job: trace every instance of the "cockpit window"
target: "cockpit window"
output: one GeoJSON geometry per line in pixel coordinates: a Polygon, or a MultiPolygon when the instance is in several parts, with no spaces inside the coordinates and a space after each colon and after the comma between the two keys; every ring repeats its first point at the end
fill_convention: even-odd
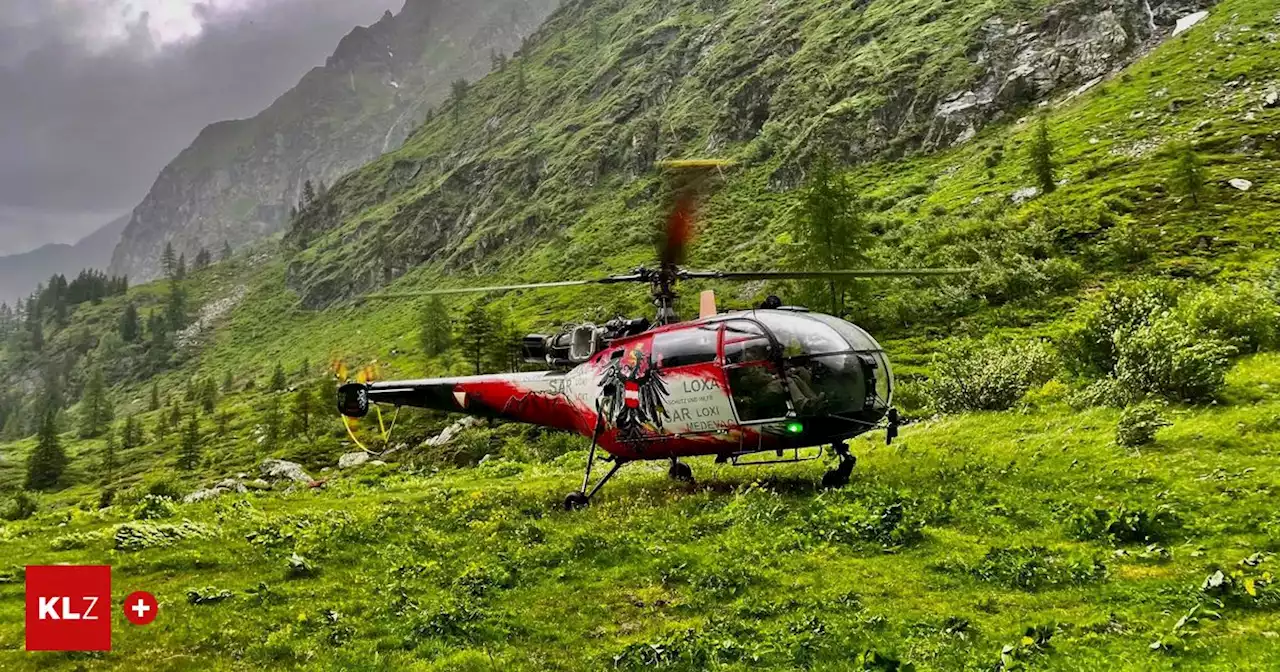
{"type": "Polygon", "coordinates": [[[782,312],[760,311],[752,315],[771,331],[782,347],[784,357],[791,357],[822,354],[847,351],[852,349],[849,343],[831,326],[807,316],[782,312]]]}
{"type": "Polygon", "coordinates": [[[882,350],[880,346],[866,331],[855,325],[843,320],[823,314],[812,313],[807,316],[826,324],[836,330],[840,335],[846,339],[853,349],[860,351],[875,351],[882,350]]]}
{"type": "Polygon", "coordinates": [[[654,363],[660,368],[672,368],[715,361],[717,351],[717,334],[719,325],[705,325],[695,329],[686,329],[658,334],[653,339],[654,363]]]}
{"type": "Polygon", "coordinates": [[[756,323],[744,320],[733,320],[725,323],[724,340],[725,364],[730,365],[766,360],[770,357],[772,350],[772,344],[762,328],[756,323]]]}

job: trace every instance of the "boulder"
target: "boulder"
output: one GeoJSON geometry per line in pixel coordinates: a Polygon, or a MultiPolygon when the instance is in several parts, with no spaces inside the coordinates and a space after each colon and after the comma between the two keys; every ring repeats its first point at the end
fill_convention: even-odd
{"type": "Polygon", "coordinates": [[[183,503],[192,503],[212,499],[227,493],[243,493],[247,491],[246,487],[239,481],[233,478],[229,478],[221,481],[210,488],[194,491],[183,498],[183,503]]]}
{"type": "Polygon", "coordinates": [[[359,451],[361,452],[354,452],[342,455],[339,459],[338,468],[345,469],[356,467],[364,464],[368,462],[370,458],[367,452],[359,451]]]}
{"type": "Polygon", "coordinates": [[[309,483],[313,480],[303,469],[300,464],[278,459],[265,459],[260,466],[260,471],[263,478],[276,481],[287,480],[296,482],[309,483]]]}
{"type": "Polygon", "coordinates": [[[1017,190],[1012,193],[1010,199],[1016,204],[1021,204],[1037,196],[1040,190],[1036,187],[1025,187],[1017,190]]]}
{"type": "Polygon", "coordinates": [[[427,447],[437,447],[447,445],[463,430],[483,423],[482,419],[474,417],[467,417],[453,424],[448,427],[438,435],[424,442],[423,445],[427,447]]]}
{"type": "Polygon", "coordinates": [[[1208,11],[1201,10],[1185,16],[1177,20],[1171,36],[1176,36],[1188,30],[1208,16],[1208,11]]]}
{"type": "Polygon", "coordinates": [[[1263,106],[1266,108],[1273,108],[1280,107],[1280,92],[1271,89],[1263,98],[1263,106]]]}
{"type": "Polygon", "coordinates": [[[272,485],[263,479],[255,479],[244,484],[249,490],[270,490],[272,485]]]}
{"type": "Polygon", "coordinates": [[[1243,192],[1247,192],[1252,188],[1253,184],[1251,181],[1241,178],[1234,178],[1228,181],[1228,184],[1232,187],[1243,192]]]}

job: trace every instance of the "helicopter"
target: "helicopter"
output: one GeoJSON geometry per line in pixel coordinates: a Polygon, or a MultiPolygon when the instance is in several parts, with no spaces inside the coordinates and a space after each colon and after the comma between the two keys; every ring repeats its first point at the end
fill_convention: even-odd
{"type": "Polygon", "coordinates": [[[593,279],[373,295],[365,298],[392,299],[471,293],[494,293],[594,285],[649,284],[656,318],[616,318],[601,325],[586,323],[570,325],[553,335],[533,334],[522,339],[523,361],[547,366],[546,371],[377,382],[350,382],[338,387],[338,411],[352,421],[367,416],[372,404],[422,408],[536,425],[580,434],[591,439],[581,487],[564,497],[565,510],[582,509],[623,466],[640,461],[670,461],[669,476],[678,481],[693,481],[692,470],[683,458],[713,455],[718,463],[754,465],[821,460],[824,446],[830,445],[839,462],[821,478],[824,487],[847,486],[856,461],[848,447],[848,440],[883,427],[890,443],[899,431],[899,414],[893,407],[893,373],[884,349],[867,331],[841,318],[787,305],[773,296],[754,309],[718,312],[713,291],[701,292],[698,319],[681,321],[675,309],[678,283],[699,280],[740,281],[944,276],[969,273],[970,269],[887,269],[759,272],[687,270],[679,264],[690,241],[697,201],[708,169],[722,167],[723,162],[669,162],[663,167],[684,175],[684,185],[673,191],[675,197],[659,244],[658,265],[593,279]],[[599,450],[608,453],[611,468],[592,485],[591,477],[599,450]],[[800,453],[817,446],[818,454],[800,453]]]}

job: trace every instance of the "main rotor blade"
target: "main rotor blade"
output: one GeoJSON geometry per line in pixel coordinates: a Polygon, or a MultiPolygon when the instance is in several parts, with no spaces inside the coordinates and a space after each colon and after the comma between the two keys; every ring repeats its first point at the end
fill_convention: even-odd
{"type": "Polygon", "coordinates": [[[638,275],[626,275],[624,276],[613,276],[596,279],[508,285],[482,287],[454,288],[423,291],[382,293],[365,295],[363,299],[402,299],[472,293],[500,292],[521,290],[615,284],[640,281],[645,279],[638,275]]]}
{"type": "Polygon", "coordinates": [[[973,268],[931,268],[927,269],[876,269],[817,271],[770,271],[752,272],[698,271],[682,271],[680,275],[681,279],[759,280],[824,279],[889,277],[924,277],[965,275],[975,272],[973,268]]]}

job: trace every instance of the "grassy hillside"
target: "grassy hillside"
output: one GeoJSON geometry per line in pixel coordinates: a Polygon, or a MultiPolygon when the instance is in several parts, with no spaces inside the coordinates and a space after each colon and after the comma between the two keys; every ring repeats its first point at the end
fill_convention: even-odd
{"type": "MultiPolygon", "coordinates": [[[[339,183],[286,235],[182,281],[191,308],[223,305],[208,329],[151,372],[120,370],[109,376],[118,419],[135,414],[148,436],[102,477],[103,440],[76,438],[78,405],[62,410],[60,427],[71,461],[61,489],[36,495],[36,514],[0,526],[0,666],[219,668],[626,669],[894,669],[893,660],[925,669],[1274,669],[1280,522],[1273,505],[1280,419],[1277,254],[1280,108],[1266,102],[1278,85],[1274,7],[1261,0],[1224,0],[1204,22],[1076,96],[1071,75],[1041,96],[992,104],[966,141],[934,111],[952,95],[988,81],[971,59],[986,45],[990,18],[1047,29],[1043,2],[744,3],[568,2],[514,59],[418,130],[406,145],[339,183]],[[650,231],[662,205],[653,159],[715,155],[740,161],[706,204],[690,267],[775,268],[786,261],[797,191],[811,157],[822,151],[843,159],[882,266],[976,265],[978,274],[955,282],[880,282],[851,316],[884,340],[901,382],[897,404],[916,420],[892,448],[860,440],[853,484],[838,492],[817,491],[822,464],[736,470],[695,460],[696,487],[668,483],[658,466],[630,466],[587,512],[561,513],[556,504],[580,479],[585,441],[506,426],[473,428],[443,451],[418,445],[450,421],[430,413],[402,416],[390,465],[336,470],[337,457],[354,449],[327,408],[306,431],[288,428],[299,389],[332,386],[331,364],[374,365],[382,378],[466,371],[457,353],[430,360],[419,353],[419,304],[348,301],[374,286],[402,289],[605,274],[650,261],[650,231]],[[108,562],[116,567],[116,593],[147,589],[161,597],[162,621],[142,631],[118,621],[116,652],[108,656],[21,654],[21,563],[108,562]],[[1219,351],[1226,383],[1191,403],[1153,387],[1168,426],[1141,448],[1116,442],[1123,401],[1103,393],[1144,372],[1089,370],[1082,334],[1118,348],[1105,317],[1156,300],[1143,328],[1175,365],[1199,365],[1219,351]],[[256,467],[265,456],[298,460],[325,488],[283,487],[179,505],[153,495],[182,495],[256,467]],[[1006,411],[953,410],[944,384],[971,365],[1021,381],[1006,411]],[[1054,143],[1059,187],[1016,202],[1013,193],[1034,185],[1027,157],[1040,112],[1054,143]],[[153,435],[173,402],[197,417],[203,456],[195,468],[179,469],[180,428],[153,435]],[[227,379],[211,414],[185,395],[190,381],[227,379]],[[1201,163],[1204,186],[1193,204],[1177,169],[1188,153],[1201,163]],[[1041,357],[1049,369],[1032,376],[1008,362],[1041,357]],[[274,445],[265,438],[274,404],[285,428],[274,445]],[[268,391],[275,365],[283,364],[290,390],[268,391]],[[993,341],[1012,344],[1013,357],[981,354],[993,341]],[[887,100],[905,88],[920,94],[914,107],[887,100]],[[147,411],[153,382],[164,410],[147,411]]],[[[79,399],[91,364],[116,361],[111,337],[126,302],[161,311],[171,287],[159,282],[72,312],[65,329],[49,324],[43,350],[5,346],[6,373],[29,414],[38,401],[42,369],[65,366],[67,400],[79,399]]],[[[454,314],[477,301],[529,331],[647,309],[643,288],[578,290],[455,299],[454,314]]],[[[0,445],[0,494],[16,495],[35,436],[0,445]]],[[[739,307],[792,286],[716,286],[723,307],[739,307]]],[[[1065,16],[1094,16],[1091,3],[1067,3],[1065,16]]],[[[1138,42],[1117,53],[1121,62],[1143,51],[1138,42]]],[[[146,362],[144,344],[124,349],[146,362]]]]}

